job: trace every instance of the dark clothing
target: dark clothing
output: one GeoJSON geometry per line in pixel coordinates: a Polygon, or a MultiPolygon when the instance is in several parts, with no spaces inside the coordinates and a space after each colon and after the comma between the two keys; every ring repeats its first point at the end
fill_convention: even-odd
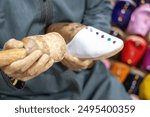
{"type": "MultiPolygon", "coordinates": [[[[110,28],[111,6],[109,0],[1,0],[0,3],[0,48],[2,48],[5,42],[11,38],[15,38],[19,40],[26,36],[38,34],[44,34],[48,25],[58,22],[77,22],[92,26],[102,30],[108,33],[110,28]]],[[[130,99],[128,95],[125,91],[122,85],[119,84],[117,80],[113,77],[109,73],[104,66],[99,60],[91,69],[84,70],[80,72],[74,72],[58,63],[52,66],[49,70],[37,77],[31,80],[27,81],[25,87],[20,90],[14,89],[7,84],[0,74],[0,99],[130,99]]]]}

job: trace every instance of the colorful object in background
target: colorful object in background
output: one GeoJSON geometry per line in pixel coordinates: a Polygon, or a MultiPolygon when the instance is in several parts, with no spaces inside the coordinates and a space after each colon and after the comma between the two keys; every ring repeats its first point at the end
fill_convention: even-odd
{"type": "Polygon", "coordinates": [[[134,94],[138,95],[139,91],[139,87],[141,83],[142,82],[145,75],[145,73],[141,71],[140,70],[135,68],[131,68],[130,72],[127,77],[124,83],[124,86],[128,93],[130,94],[134,94]]]}
{"type": "Polygon", "coordinates": [[[126,35],[119,27],[115,27],[113,26],[112,25],[110,34],[123,40],[125,39],[126,35]]]}
{"type": "Polygon", "coordinates": [[[132,13],[136,7],[136,4],[131,0],[127,0],[129,1],[117,1],[115,6],[114,7],[112,14],[112,22],[113,24],[118,26],[122,29],[125,30],[128,24],[132,13]]]}
{"type": "Polygon", "coordinates": [[[150,100],[150,74],[148,74],[144,79],[140,85],[139,90],[139,95],[140,99],[149,100],[150,100]]]}
{"type": "Polygon", "coordinates": [[[116,76],[116,78],[120,81],[118,82],[123,83],[125,80],[128,74],[129,74],[130,68],[129,66],[123,63],[117,61],[113,61],[115,62],[112,62],[111,71],[114,76],[116,76]]]}
{"type": "Polygon", "coordinates": [[[132,14],[127,28],[127,32],[130,34],[137,34],[142,36],[145,37],[148,33],[150,29],[150,4],[146,3],[148,4],[144,4],[139,7],[136,9],[135,10],[132,14]]]}
{"type": "Polygon", "coordinates": [[[142,4],[149,3],[150,3],[150,0],[117,0],[120,1],[131,1],[135,3],[137,7],[142,4]]]}
{"type": "MultiPolygon", "coordinates": [[[[124,40],[126,36],[126,35],[119,27],[113,26],[112,25],[110,33],[111,35],[119,38],[120,40],[121,38],[123,42],[124,40]]],[[[111,57],[111,59],[116,59],[120,58],[120,51],[119,53],[111,57]]]]}
{"type": "Polygon", "coordinates": [[[149,45],[150,43],[150,30],[146,38],[148,42],[149,45]]]}
{"type": "Polygon", "coordinates": [[[111,63],[108,59],[104,59],[102,60],[101,60],[107,69],[110,69],[111,65],[111,63]]]}
{"type": "Polygon", "coordinates": [[[142,64],[142,68],[145,70],[146,70],[150,71],[150,45],[149,45],[146,51],[146,53],[143,60],[142,64]]]}
{"type": "Polygon", "coordinates": [[[127,37],[125,42],[124,43],[124,47],[121,53],[121,61],[126,63],[130,65],[134,65],[133,66],[137,65],[139,61],[140,61],[144,54],[147,48],[147,42],[142,38],[138,36],[134,35],[130,36],[127,37]]]}
{"type": "Polygon", "coordinates": [[[138,6],[142,4],[149,3],[150,3],[150,0],[133,0],[137,5],[138,6]]]}

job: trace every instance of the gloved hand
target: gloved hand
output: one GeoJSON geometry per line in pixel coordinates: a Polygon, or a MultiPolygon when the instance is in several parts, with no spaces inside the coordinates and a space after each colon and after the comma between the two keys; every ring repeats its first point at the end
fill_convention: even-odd
{"type": "Polygon", "coordinates": [[[64,58],[61,62],[62,64],[67,67],[71,69],[71,70],[78,71],[82,71],[80,70],[91,68],[95,62],[95,61],[87,59],[86,60],[82,59],[80,59],[72,55],[67,52],[66,53],[64,58]]]}
{"type": "MultiPolygon", "coordinates": [[[[3,67],[2,66],[2,70],[5,74],[14,79],[25,81],[29,80],[35,77],[49,69],[53,64],[54,62],[54,60],[50,58],[48,54],[43,54],[41,50],[36,50],[32,52],[24,58],[20,60],[18,60],[14,62],[7,66],[3,67]]],[[[24,48],[22,47],[24,46],[23,42],[13,39],[11,39],[5,43],[4,48],[5,49],[24,48]]]]}
{"type": "Polygon", "coordinates": [[[108,34],[93,27],[84,25],[79,23],[55,23],[57,24],[53,24],[48,27],[47,32],[57,32],[62,35],[62,36],[65,40],[67,45],[67,49],[68,53],[67,52],[64,58],[61,62],[63,65],[73,70],[78,71],[89,68],[94,64],[94,61],[92,60],[102,60],[110,57],[118,53],[123,47],[123,41],[115,37],[108,34]]]}
{"type": "Polygon", "coordinates": [[[3,72],[10,77],[14,78],[12,79],[22,80],[24,81],[29,80],[35,77],[49,69],[54,63],[61,61],[64,57],[66,50],[66,44],[63,37],[59,34],[55,32],[51,32],[53,33],[48,33],[44,35],[38,35],[30,36],[26,37],[20,41],[18,41],[14,39],[9,40],[4,46],[4,49],[9,49],[13,51],[1,51],[0,55],[1,65],[3,72]],[[23,57],[23,58],[20,57],[24,56],[23,57]],[[12,58],[12,59],[10,58],[11,56],[12,58]],[[2,63],[5,62],[5,64],[2,63]],[[16,54],[15,52],[16,50],[16,54]]]}

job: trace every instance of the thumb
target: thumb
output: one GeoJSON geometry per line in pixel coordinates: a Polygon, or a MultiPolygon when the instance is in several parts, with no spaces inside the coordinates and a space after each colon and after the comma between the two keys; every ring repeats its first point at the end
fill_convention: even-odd
{"type": "Polygon", "coordinates": [[[13,39],[8,40],[4,45],[3,49],[8,49],[21,48],[23,47],[23,42],[12,38],[13,39]]]}

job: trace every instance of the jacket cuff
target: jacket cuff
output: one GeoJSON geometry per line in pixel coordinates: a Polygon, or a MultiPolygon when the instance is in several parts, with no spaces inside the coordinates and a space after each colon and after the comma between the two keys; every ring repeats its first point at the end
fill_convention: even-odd
{"type": "Polygon", "coordinates": [[[23,81],[14,79],[5,74],[1,69],[0,71],[4,80],[8,85],[9,86],[12,88],[17,89],[23,89],[25,85],[25,82],[23,81]]]}

